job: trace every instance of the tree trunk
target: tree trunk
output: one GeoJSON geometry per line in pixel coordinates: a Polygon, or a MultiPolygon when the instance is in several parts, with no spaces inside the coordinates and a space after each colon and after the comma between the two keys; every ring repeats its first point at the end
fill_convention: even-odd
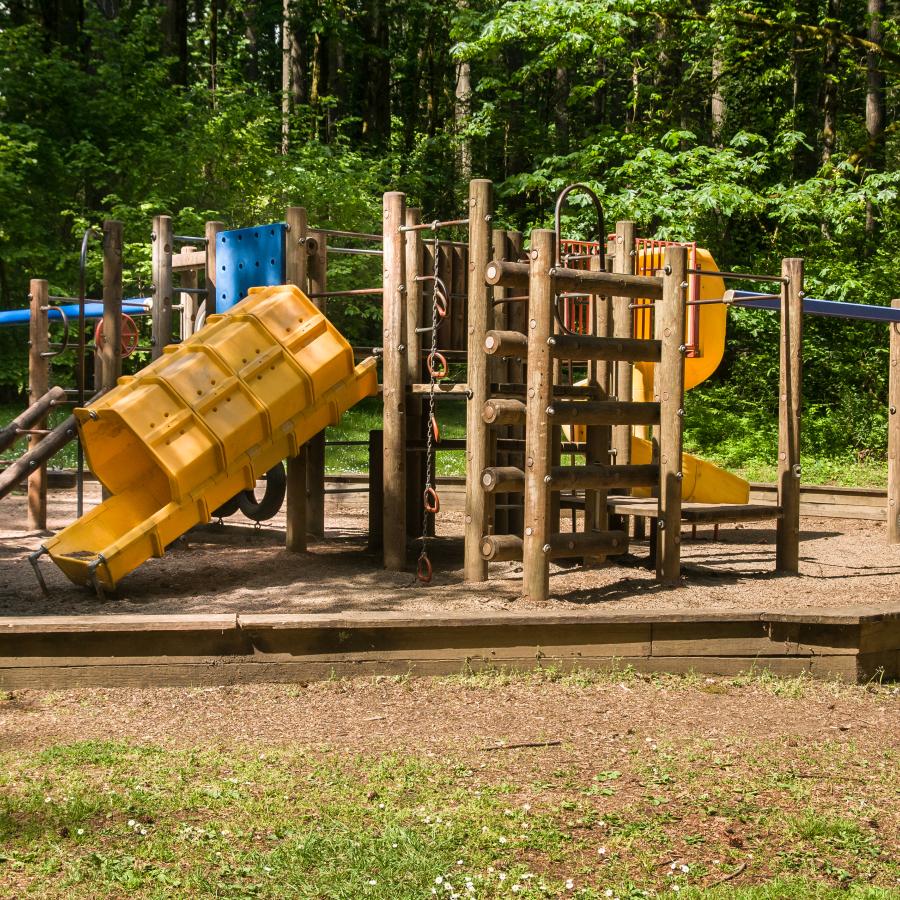
{"type": "Polygon", "coordinates": [[[281,40],[282,63],[281,94],[281,152],[284,156],[289,152],[290,142],[291,85],[291,49],[292,45],[291,0],[283,0],[282,5],[281,40]]]}
{"type": "Polygon", "coordinates": [[[564,66],[557,66],[555,74],[554,91],[554,120],[556,131],[558,153],[567,154],[569,147],[569,111],[568,107],[569,93],[569,80],[568,69],[564,66]]]}
{"type": "MultiPolygon", "coordinates": [[[[866,59],[867,81],[866,106],[866,128],[868,141],[866,161],[867,167],[875,171],[883,171],[885,159],[884,136],[884,127],[886,115],[884,85],[883,75],[880,68],[881,59],[879,51],[869,49],[866,59]]],[[[883,30],[884,0],[868,0],[867,9],[869,18],[868,31],[868,40],[880,48],[884,38],[883,30]]],[[[866,235],[873,236],[876,230],[876,222],[874,204],[869,200],[866,204],[866,235]]]]}
{"type": "Polygon", "coordinates": [[[468,127],[471,110],[471,72],[470,65],[466,60],[457,65],[457,73],[455,91],[454,115],[458,144],[457,159],[460,179],[465,182],[471,179],[472,173],[472,154],[471,139],[466,132],[468,127]]]}
{"type": "Polygon", "coordinates": [[[218,0],[210,0],[210,5],[209,60],[210,65],[209,84],[212,96],[213,104],[215,107],[215,95],[217,84],[218,29],[218,0]]]}
{"type": "MultiPolygon", "coordinates": [[[[837,129],[839,62],[839,48],[836,40],[829,38],[826,42],[824,62],[824,77],[822,111],[823,115],[822,142],[822,164],[829,162],[835,149],[837,129]]],[[[838,19],[840,14],[840,0],[828,0],[828,19],[833,20],[838,19]]]]}
{"type": "Polygon", "coordinates": [[[721,49],[717,41],[713,48],[712,61],[712,78],[711,115],[712,133],[716,146],[722,147],[721,137],[727,109],[724,97],[721,91],[721,82],[724,66],[721,49]]]}
{"type": "Polygon", "coordinates": [[[247,80],[256,85],[259,78],[259,52],[257,32],[257,7],[254,0],[248,0],[244,11],[245,27],[245,34],[248,46],[249,59],[247,66],[247,80]]]}

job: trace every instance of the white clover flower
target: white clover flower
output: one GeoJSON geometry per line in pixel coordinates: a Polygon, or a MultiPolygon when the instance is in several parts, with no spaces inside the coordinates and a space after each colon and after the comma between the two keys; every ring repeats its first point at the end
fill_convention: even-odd
{"type": "Polygon", "coordinates": [[[598,855],[602,856],[606,855],[607,852],[605,847],[601,846],[602,847],[598,847],[598,855]]]}
{"type": "Polygon", "coordinates": [[[377,880],[373,878],[374,879],[370,879],[368,882],[369,885],[374,886],[377,884],[377,880]]]}
{"type": "Polygon", "coordinates": [[[531,804],[529,803],[524,803],[522,806],[523,811],[528,812],[531,810],[531,804]]]}
{"type": "Polygon", "coordinates": [[[499,839],[499,843],[503,844],[507,843],[507,840],[505,836],[500,836],[499,839]]]}
{"type": "Polygon", "coordinates": [[[613,895],[613,891],[611,888],[607,888],[604,892],[604,896],[607,897],[612,897],[613,895]]]}
{"type": "Polygon", "coordinates": [[[689,866],[683,863],[680,867],[681,872],[687,874],[690,870],[689,871],[689,866]]]}
{"type": "Polygon", "coordinates": [[[511,886],[511,891],[514,893],[518,893],[521,889],[521,887],[518,883],[511,886]]]}
{"type": "Polygon", "coordinates": [[[673,884],[672,888],[676,893],[680,892],[680,885],[676,884],[673,884]]]}
{"type": "Polygon", "coordinates": [[[574,888],[574,883],[573,879],[567,879],[565,883],[565,886],[566,890],[573,890],[574,888]]]}
{"type": "Polygon", "coordinates": [[[129,819],[127,823],[128,827],[134,827],[136,823],[134,819],[129,819]]]}
{"type": "Polygon", "coordinates": [[[498,877],[501,882],[505,880],[507,876],[508,875],[504,872],[499,872],[498,877]]]}
{"type": "Polygon", "coordinates": [[[52,802],[52,798],[50,796],[46,796],[48,797],[45,797],[44,802],[45,804],[50,803],[52,802]]]}
{"type": "Polygon", "coordinates": [[[461,859],[460,859],[456,861],[456,865],[459,866],[463,866],[464,864],[463,860],[461,859]]]}
{"type": "Polygon", "coordinates": [[[83,835],[85,833],[85,829],[83,828],[78,828],[77,830],[77,834],[79,835],[83,835]]]}
{"type": "Polygon", "coordinates": [[[440,885],[444,882],[443,876],[440,875],[435,878],[435,884],[440,885]]]}

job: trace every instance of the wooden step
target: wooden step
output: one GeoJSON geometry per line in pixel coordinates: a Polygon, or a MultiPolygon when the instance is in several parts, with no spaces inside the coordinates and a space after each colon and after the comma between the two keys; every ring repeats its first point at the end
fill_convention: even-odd
{"type": "MultiPolygon", "coordinates": [[[[781,507],[764,504],[708,504],[687,502],[682,504],[681,517],[682,521],[692,524],[719,524],[780,519],[782,515],[781,507]]],[[[658,505],[656,499],[624,497],[609,497],[608,502],[609,511],[617,515],[627,515],[653,518],[658,515],[658,505]]]]}
{"type": "Polygon", "coordinates": [[[554,400],[546,411],[552,425],[578,424],[583,425],[657,425],[660,421],[660,404],[655,402],[607,401],[562,401],[554,400]]]}

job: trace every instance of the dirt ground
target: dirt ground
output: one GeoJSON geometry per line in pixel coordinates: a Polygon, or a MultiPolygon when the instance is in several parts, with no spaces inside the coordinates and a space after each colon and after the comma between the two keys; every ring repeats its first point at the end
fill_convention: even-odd
{"type": "MultiPolygon", "coordinates": [[[[379,559],[366,553],[367,513],[364,500],[329,511],[325,540],[310,544],[310,553],[298,555],[285,552],[283,514],[258,530],[239,515],[222,526],[211,525],[196,530],[172,547],[163,559],[150,560],[123,581],[116,594],[100,602],[90,590],[70,584],[46,557],[41,563],[51,596],[43,598],[25,556],[40,545],[42,535],[27,532],[24,496],[13,495],[0,506],[0,615],[231,613],[266,612],[333,613],[351,610],[411,612],[541,608],[520,598],[520,565],[511,563],[491,565],[491,581],[478,587],[462,583],[461,514],[452,511],[439,515],[438,538],[432,546],[435,577],[431,587],[419,586],[413,573],[383,572],[379,559]]],[[[722,527],[716,542],[710,525],[701,527],[695,540],[686,529],[683,544],[684,583],[679,589],[660,587],[646,567],[647,541],[633,541],[630,554],[601,569],[552,567],[550,608],[559,609],[751,609],[879,607],[900,605],[900,547],[885,544],[885,524],[841,519],[803,519],[800,576],[784,577],[774,573],[774,528],[752,524],[722,527]]],[[[74,491],[51,491],[49,503],[51,529],[59,529],[74,519],[74,491]]],[[[97,485],[88,484],[87,506],[99,500],[97,485]]]]}

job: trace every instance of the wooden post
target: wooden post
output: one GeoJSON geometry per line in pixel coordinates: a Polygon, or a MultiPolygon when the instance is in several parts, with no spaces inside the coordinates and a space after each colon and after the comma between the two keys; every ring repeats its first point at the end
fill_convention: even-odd
{"type": "MultiPolygon", "coordinates": [[[[307,548],[307,446],[300,447],[296,455],[287,459],[286,512],[286,549],[293,552],[305,552],[307,548]]],[[[295,285],[303,291],[307,291],[308,258],[307,247],[308,218],[304,207],[287,207],[286,215],[285,258],[286,283],[295,285]]]]}
{"type": "MultiPolygon", "coordinates": [[[[198,269],[188,269],[180,272],[180,282],[178,287],[184,289],[190,289],[190,291],[180,293],[179,303],[181,307],[180,314],[180,337],[182,342],[192,335],[197,314],[200,304],[200,296],[195,292],[199,285],[198,269]]],[[[181,248],[181,253],[189,253],[196,252],[196,247],[184,244],[181,248]]],[[[174,293],[179,293],[177,288],[174,293]]]]}
{"type": "MultiPolygon", "coordinates": [[[[528,301],[517,301],[508,304],[507,321],[507,329],[525,334],[528,332],[528,301]]],[[[508,533],[522,536],[524,526],[523,495],[508,495],[508,502],[516,507],[509,509],[508,533]]],[[[523,234],[518,231],[508,231],[507,235],[508,245],[508,258],[513,261],[518,261],[522,258],[523,248],[523,234]]],[[[509,383],[525,384],[525,360],[509,359],[507,369],[509,383]]],[[[515,425],[510,430],[509,437],[524,440],[525,434],[524,425],[515,425]]],[[[509,456],[509,463],[524,469],[524,454],[518,452],[509,456]]]]}
{"type": "MultiPolygon", "coordinates": [[[[50,368],[49,357],[45,355],[49,352],[49,286],[48,281],[41,279],[31,279],[30,284],[29,364],[29,405],[38,401],[50,388],[50,368]]],[[[29,475],[27,492],[28,506],[28,530],[47,531],[47,465],[43,462],[36,470],[29,475]]],[[[31,434],[27,445],[31,451],[40,443],[42,436],[31,434]]],[[[33,424],[34,429],[47,429],[48,419],[46,415],[33,424]]]]}
{"type": "Polygon", "coordinates": [[[804,260],[797,257],[782,260],[782,275],[787,281],[782,285],[779,382],[778,504],[783,512],[777,523],[776,544],[776,570],[796,574],[799,570],[800,468],[801,387],[802,381],[802,333],[804,274],[804,260]]]}
{"type": "MultiPolygon", "coordinates": [[[[324,537],[325,511],[325,497],[324,493],[325,477],[325,430],[312,437],[307,445],[307,503],[307,532],[317,537],[324,537]]],[[[327,235],[321,232],[313,231],[308,234],[316,249],[309,258],[308,269],[309,293],[327,292],[327,235]]],[[[311,298],[318,309],[325,313],[327,304],[325,298],[311,298]]]]}
{"type": "Polygon", "coordinates": [[[668,584],[678,584],[680,577],[681,510],[684,379],[684,364],[685,290],[687,282],[687,250],[683,247],[668,247],[665,253],[662,300],[657,308],[656,323],[656,338],[662,342],[661,357],[655,381],[660,407],[659,446],[660,479],[656,571],[658,580],[668,584]]]}
{"type": "MultiPolygon", "coordinates": [[[[430,347],[431,335],[416,333],[423,321],[423,300],[432,297],[433,284],[429,281],[425,285],[415,279],[423,274],[423,260],[424,256],[422,231],[407,231],[404,236],[406,292],[407,384],[422,383],[423,370],[421,350],[422,346],[430,347]]],[[[413,539],[420,535],[423,518],[423,494],[425,483],[424,455],[416,451],[407,451],[407,494],[406,507],[408,536],[413,539]]],[[[424,402],[418,398],[409,398],[407,402],[407,437],[416,440],[424,438],[423,414],[424,402]]],[[[421,210],[417,208],[407,208],[405,220],[407,225],[418,225],[421,221],[421,210]]],[[[431,325],[430,302],[424,306],[429,312],[424,315],[426,327],[431,325]]]]}
{"type": "MultiPolygon", "coordinates": [[[[900,544],[900,323],[890,323],[889,402],[888,437],[888,477],[887,500],[888,542],[892,544],[900,544]]],[[[896,299],[891,302],[894,309],[900,310],[900,299],[896,299]]]]}
{"type": "Polygon", "coordinates": [[[170,216],[159,215],[153,218],[152,274],[153,286],[152,331],[152,343],[151,358],[155,359],[161,356],[165,347],[171,342],[173,326],[172,293],[172,221],[170,216]]]}
{"type": "MultiPolygon", "coordinates": [[[[620,221],[616,223],[615,252],[612,270],[617,274],[634,275],[634,258],[632,254],[635,243],[635,227],[633,221],[620,221]]],[[[617,296],[612,299],[614,337],[631,338],[633,333],[633,316],[630,308],[631,298],[624,296],[617,296]]],[[[612,437],[612,447],[614,451],[614,463],[620,465],[631,464],[631,440],[632,430],[630,425],[613,426],[612,437]]],[[[632,400],[632,363],[625,361],[618,361],[615,366],[613,379],[614,383],[614,392],[618,400],[627,402],[632,400]]]]}
{"type": "Polygon", "coordinates": [[[97,385],[98,389],[110,390],[115,387],[122,370],[121,344],[122,340],[122,279],[123,261],[122,257],[123,237],[123,227],[121,221],[105,220],[103,226],[103,317],[102,322],[103,346],[97,349],[100,361],[101,383],[97,385]]]}
{"type": "Polygon", "coordinates": [[[225,223],[218,221],[209,221],[205,223],[206,253],[206,315],[211,316],[219,311],[220,298],[217,293],[217,271],[216,267],[217,247],[217,236],[220,232],[225,230],[225,223]]]}
{"type": "Polygon", "coordinates": [[[384,498],[383,463],[383,431],[379,429],[369,431],[368,462],[368,552],[381,552],[383,548],[384,498]]]}
{"type": "Polygon", "coordinates": [[[529,350],[527,362],[525,480],[524,534],[523,551],[523,592],[531,601],[547,601],[549,594],[549,561],[543,548],[549,542],[550,490],[547,481],[551,469],[553,428],[546,411],[552,400],[552,369],[553,361],[547,341],[552,331],[554,288],[549,271],[555,260],[555,236],[552,230],[536,229],[531,236],[528,326],[529,350]]]}
{"type": "Polygon", "coordinates": [[[406,348],[405,242],[400,227],[405,221],[405,195],[401,192],[387,192],[383,199],[383,409],[384,416],[383,457],[384,504],[383,522],[384,566],[390,570],[401,571],[406,565],[406,417],[405,394],[407,369],[406,348]]]}
{"type": "Polygon", "coordinates": [[[481,537],[489,533],[493,499],[481,487],[481,473],[490,463],[490,431],[482,417],[482,410],[488,398],[490,385],[490,361],[484,350],[485,337],[493,322],[490,291],[484,280],[485,269],[490,261],[493,206],[492,182],[483,178],[470,181],[468,208],[469,223],[467,381],[469,392],[466,420],[466,464],[465,555],[465,580],[471,582],[486,581],[488,568],[481,552],[481,537]]]}

